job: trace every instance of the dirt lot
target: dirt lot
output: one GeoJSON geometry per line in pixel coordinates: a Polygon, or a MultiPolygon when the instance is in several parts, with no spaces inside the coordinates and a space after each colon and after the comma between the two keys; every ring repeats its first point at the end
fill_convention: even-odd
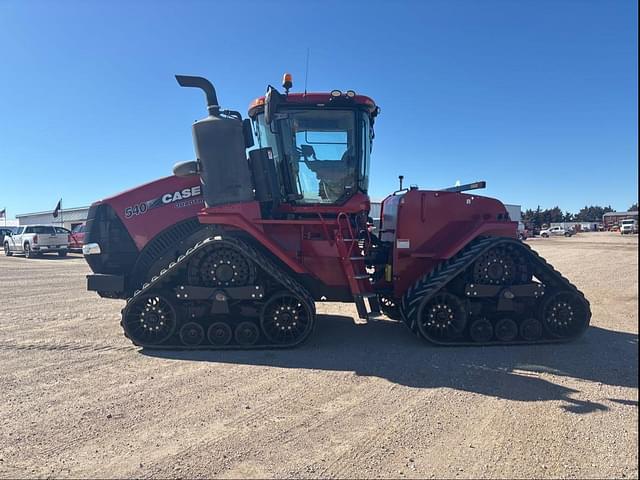
{"type": "Polygon", "coordinates": [[[568,345],[522,347],[438,348],[423,344],[399,324],[384,321],[356,327],[350,319],[351,307],[338,304],[320,305],[319,327],[307,345],[292,351],[161,353],[140,351],[123,338],[118,323],[122,301],[104,300],[84,290],[87,267],[81,257],[40,259],[0,258],[0,477],[396,477],[638,477],[638,238],[600,232],[567,239],[533,239],[529,243],[585,292],[593,307],[592,327],[582,339],[568,345]]]}

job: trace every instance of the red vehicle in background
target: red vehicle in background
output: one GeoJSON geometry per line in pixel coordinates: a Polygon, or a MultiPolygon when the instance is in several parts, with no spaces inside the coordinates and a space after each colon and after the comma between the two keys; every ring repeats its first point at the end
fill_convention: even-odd
{"type": "Polygon", "coordinates": [[[85,234],[86,227],[84,223],[79,225],[75,226],[69,234],[69,251],[77,251],[81,252],[84,244],[85,234]]]}

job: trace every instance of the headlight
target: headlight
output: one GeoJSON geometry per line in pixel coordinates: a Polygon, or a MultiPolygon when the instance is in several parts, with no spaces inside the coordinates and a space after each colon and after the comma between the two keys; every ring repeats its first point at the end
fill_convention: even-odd
{"type": "Polygon", "coordinates": [[[86,255],[90,255],[99,254],[102,252],[98,243],[90,243],[88,244],[83,245],[82,250],[83,254],[86,255]]]}

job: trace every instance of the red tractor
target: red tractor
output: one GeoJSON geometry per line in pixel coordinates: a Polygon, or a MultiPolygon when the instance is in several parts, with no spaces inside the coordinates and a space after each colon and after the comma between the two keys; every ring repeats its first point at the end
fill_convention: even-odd
{"type": "Polygon", "coordinates": [[[83,251],[94,274],[88,276],[88,288],[104,297],[127,299],[121,323],[127,337],[136,345],[151,348],[256,348],[296,346],[309,337],[316,323],[315,301],[355,302],[359,316],[365,320],[382,314],[405,323],[413,333],[431,342],[446,345],[473,345],[557,342],[574,339],[587,329],[591,315],[589,304],[581,292],[517,238],[517,223],[512,221],[501,201],[463,192],[484,186],[484,182],[437,191],[401,188],[382,201],[380,228],[372,233],[368,189],[374,124],[381,110],[370,97],[337,90],[326,93],[289,93],[291,78],[285,75],[284,94],[269,85],[266,95],[252,102],[246,120],[238,112],[220,109],[213,85],[202,77],[176,76],[179,85],[204,90],[209,115],[192,126],[197,161],[178,163],[171,175],[91,205],[83,251]]]}

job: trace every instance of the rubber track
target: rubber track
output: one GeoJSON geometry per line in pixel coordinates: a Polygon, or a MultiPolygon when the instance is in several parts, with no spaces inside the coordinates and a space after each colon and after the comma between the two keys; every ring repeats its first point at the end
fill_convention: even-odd
{"type": "MultiPolygon", "coordinates": [[[[564,338],[544,338],[534,341],[515,340],[510,342],[492,341],[483,343],[463,340],[459,341],[445,342],[431,338],[425,338],[434,344],[452,346],[470,345],[474,346],[493,345],[560,343],[571,341],[580,336],[588,327],[591,316],[590,305],[583,293],[563,276],[542,257],[528,245],[518,240],[501,237],[480,237],[472,242],[453,257],[438,264],[434,270],[421,278],[412,286],[406,292],[402,299],[401,307],[402,319],[412,332],[422,338],[416,319],[418,307],[425,298],[431,298],[444,288],[448,283],[462,273],[476,261],[486,251],[497,246],[512,244],[521,249],[526,253],[534,267],[533,274],[548,288],[554,286],[553,290],[562,291],[570,290],[578,295],[584,302],[588,313],[588,317],[584,329],[572,337],[564,338]]],[[[550,295],[549,291],[544,295],[550,295]]]]}
{"type": "MultiPolygon", "coordinates": [[[[170,263],[148,282],[146,283],[129,298],[125,306],[121,312],[124,319],[130,305],[140,296],[156,292],[161,296],[167,296],[163,287],[170,289],[176,286],[170,283],[172,278],[187,268],[188,262],[196,252],[211,245],[222,245],[236,250],[252,261],[265,273],[287,290],[292,292],[305,301],[309,307],[312,314],[312,326],[307,335],[303,337],[294,343],[287,344],[225,345],[217,346],[206,344],[192,346],[181,344],[155,344],[147,345],[131,341],[136,345],[151,349],[211,350],[238,350],[274,348],[290,348],[298,345],[303,342],[312,334],[315,327],[315,304],[313,298],[304,287],[270,259],[242,240],[233,236],[231,242],[222,235],[215,235],[202,240],[189,249],[175,261],[170,263]]],[[[178,326],[172,338],[176,337],[181,321],[177,319],[178,326]]],[[[170,301],[175,302],[171,296],[170,301]]],[[[175,312],[180,312],[178,307],[175,312]]],[[[264,298],[265,303],[269,299],[264,298]]]]}

